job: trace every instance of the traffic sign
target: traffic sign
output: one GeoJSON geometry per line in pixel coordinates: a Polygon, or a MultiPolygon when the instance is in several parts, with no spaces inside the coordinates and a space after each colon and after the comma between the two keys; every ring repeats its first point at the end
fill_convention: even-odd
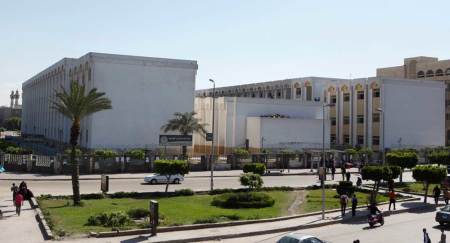
{"type": "Polygon", "coordinates": [[[162,146],[191,146],[192,144],[192,135],[160,135],[159,140],[159,144],[162,146]]]}
{"type": "Polygon", "coordinates": [[[206,133],[206,141],[213,141],[213,133],[206,133]]]}

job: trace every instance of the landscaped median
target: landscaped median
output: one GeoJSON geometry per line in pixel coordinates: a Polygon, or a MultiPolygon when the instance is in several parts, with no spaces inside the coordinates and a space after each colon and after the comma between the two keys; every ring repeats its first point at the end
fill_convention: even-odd
{"type": "MultiPolygon", "coordinates": [[[[79,235],[86,235],[91,232],[102,232],[114,230],[149,229],[148,214],[149,200],[158,200],[160,209],[160,227],[200,224],[274,218],[284,216],[302,214],[321,210],[321,190],[313,188],[304,190],[297,190],[287,187],[282,188],[263,188],[257,192],[268,196],[273,202],[266,205],[261,204],[255,208],[247,207],[243,208],[229,207],[216,203],[217,200],[237,192],[247,193],[243,190],[217,190],[210,194],[206,192],[199,192],[194,194],[189,189],[170,193],[168,195],[161,193],[116,193],[107,195],[97,194],[82,195],[82,206],[76,207],[72,206],[70,197],[62,197],[42,196],[38,198],[39,205],[52,231],[56,236],[79,235]]],[[[334,188],[328,187],[326,191],[326,209],[334,209],[339,208],[339,198],[334,188]]],[[[357,191],[356,194],[359,200],[359,205],[367,205],[369,191],[357,191]]],[[[381,202],[387,201],[387,197],[381,194],[377,199],[381,202]]],[[[266,200],[258,197],[257,200],[266,200]]]]}

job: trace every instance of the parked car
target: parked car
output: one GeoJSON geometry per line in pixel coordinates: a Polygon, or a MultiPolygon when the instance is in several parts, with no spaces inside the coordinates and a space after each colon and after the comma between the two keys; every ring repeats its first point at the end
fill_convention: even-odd
{"type": "Polygon", "coordinates": [[[297,233],[291,233],[287,235],[282,237],[281,239],[276,242],[279,243],[329,243],[331,242],[324,241],[317,238],[313,236],[305,234],[297,233]]]}
{"type": "Polygon", "coordinates": [[[435,220],[441,225],[447,224],[450,223],[450,205],[448,205],[444,207],[440,209],[441,210],[436,212],[435,220]]]}
{"type": "MultiPolygon", "coordinates": [[[[145,176],[144,181],[147,183],[154,184],[163,183],[167,183],[167,178],[165,175],[155,174],[152,174],[145,176]]],[[[170,183],[178,184],[182,182],[180,181],[184,181],[184,177],[182,175],[178,174],[176,175],[171,175],[170,180],[171,180],[170,183]]]]}

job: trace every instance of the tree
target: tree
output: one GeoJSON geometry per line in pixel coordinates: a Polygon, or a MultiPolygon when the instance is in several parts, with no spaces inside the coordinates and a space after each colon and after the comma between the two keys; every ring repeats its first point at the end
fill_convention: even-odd
{"type": "Polygon", "coordinates": [[[4,127],[8,130],[10,130],[17,131],[21,129],[21,118],[19,117],[10,117],[4,121],[4,127]]]}
{"type": "Polygon", "coordinates": [[[263,183],[263,181],[260,175],[259,174],[249,173],[245,173],[241,175],[240,178],[241,185],[246,186],[247,186],[249,190],[258,189],[259,189],[262,187],[263,183]]]}
{"type": "MultiPolygon", "coordinates": [[[[194,132],[198,132],[203,135],[207,133],[205,129],[205,124],[199,123],[199,119],[195,118],[196,112],[187,112],[183,113],[179,112],[174,113],[175,118],[171,119],[164,125],[160,128],[165,132],[172,131],[176,131],[184,135],[188,135],[194,132]]],[[[183,159],[186,159],[187,151],[187,146],[182,146],[182,153],[183,159]]]]}
{"type": "Polygon", "coordinates": [[[416,152],[412,151],[406,151],[401,150],[397,151],[392,151],[387,153],[386,156],[386,160],[388,164],[398,166],[401,168],[400,175],[400,182],[402,182],[402,175],[405,168],[412,168],[416,166],[418,161],[418,157],[416,152]]]}
{"type": "Polygon", "coordinates": [[[428,154],[428,159],[430,163],[435,164],[441,165],[442,164],[449,165],[450,163],[450,152],[447,150],[441,149],[439,150],[434,150],[429,153],[428,154]]]}
{"type": "Polygon", "coordinates": [[[413,170],[413,178],[417,181],[423,182],[425,185],[425,189],[424,187],[425,193],[424,201],[426,204],[427,200],[428,192],[430,182],[431,183],[441,183],[447,176],[447,169],[444,167],[432,165],[419,165],[421,166],[416,166],[413,170]]]}
{"type": "Polygon", "coordinates": [[[92,114],[103,110],[112,109],[111,102],[105,95],[103,92],[98,92],[96,88],[92,89],[86,93],[86,89],[85,85],[80,85],[77,81],[72,81],[70,85],[70,90],[67,91],[64,87],[61,87],[61,91],[56,91],[56,99],[52,101],[52,109],[54,109],[72,121],[70,136],[70,147],[71,145],[70,161],[72,165],[72,179],[73,199],[74,205],[80,205],[79,174],[79,163],[76,157],[77,142],[80,134],[80,123],[82,119],[92,114]]]}
{"type": "Polygon", "coordinates": [[[370,180],[374,181],[374,185],[372,191],[371,198],[372,202],[376,201],[376,197],[379,189],[380,182],[383,181],[387,181],[392,180],[398,177],[400,168],[391,166],[383,166],[377,165],[375,166],[366,166],[362,168],[361,173],[362,179],[366,180],[370,180]]]}
{"type": "Polygon", "coordinates": [[[189,167],[187,161],[183,160],[156,160],[154,166],[154,168],[155,172],[166,177],[167,180],[165,192],[167,193],[170,182],[171,176],[179,174],[184,175],[189,173],[189,167]]]}
{"type": "Polygon", "coordinates": [[[243,166],[243,171],[244,173],[248,173],[250,172],[255,174],[264,175],[265,171],[266,173],[266,168],[265,164],[261,163],[248,163],[243,166]]]}

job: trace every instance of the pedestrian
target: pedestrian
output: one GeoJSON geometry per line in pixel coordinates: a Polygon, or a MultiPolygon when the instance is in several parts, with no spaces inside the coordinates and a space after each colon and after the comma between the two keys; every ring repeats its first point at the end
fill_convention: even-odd
{"type": "Polygon", "coordinates": [[[427,232],[425,228],[423,228],[423,243],[431,243],[431,241],[427,232]]]}
{"type": "Polygon", "coordinates": [[[444,229],[441,229],[441,238],[440,243],[446,243],[446,236],[444,232],[444,229]]]}
{"type": "Polygon", "coordinates": [[[12,200],[14,203],[15,197],[16,195],[19,190],[19,189],[15,184],[14,182],[11,187],[11,189],[10,189],[13,194],[13,198],[12,196],[13,200],[12,200]]]}
{"type": "Polygon", "coordinates": [[[348,202],[348,197],[346,193],[343,193],[340,197],[341,212],[342,218],[345,216],[346,207],[348,202]]]}
{"type": "Polygon", "coordinates": [[[391,211],[391,205],[393,205],[393,209],[396,210],[396,195],[394,191],[395,190],[391,190],[388,194],[389,198],[389,211],[391,211]]]}
{"type": "Polygon", "coordinates": [[[394,181],[395,180],[391,179],[389,180],[388,181],[388,190],[390,191],[394,190],[394,181]]]}
{"type": "Polygon", "coordinates": [[[25,189],[27,189],[27,185],[25,181],[22,181],[19,186],[19,191],[21,191],[25,189]]]}
{"type": "Polygon", "coordinates": [[[16,197],[15,198],[16,213],[19,217],[20,216],[21,208],[21,206],[23,206],[24,197],[23,196],[21,193],[17,193],[16,197]]]}
{"type": "Polygon", "coordinates": [[[352,201],[352,216],[353,218],[356,214],[356,210],[358,202],[356,195],[357,194],[353,194],[352,201]]]}
{"type": "Polygon", "coordinates": [[[335,167],[334,163],[332,163],[331,168],[331,172],[332,180],[334,180],[335,175],[336,171],[336,167],[335,167]]]}
{"type": "Polygon", "coordinates": [[[359,239],[355,240],[354,239],[353,243],[360,243],[359,239]]]}
{"type": "Polygon", "coordinates": [[[341,167],[342,181],[346,180],[345,179],[345,176],[346,172],[345,163],[342,163],[341,167]]]}
{"type": "Polygon", "coordinates": [[[441,192],[441,191],[438,186],[439,185],[436,185],[433,190],[433,194],[435,202],[436,207],[438,204],[439,199],[441,192]]]}
{"type": "Polygon", "coordinates": [[[349,181],[350,181],[351,174],[349,173],[351,172],[346,172],[346,180],[349,181]]]}
{"type": "Polygon", "coordinates": [[[362,184],[362,180],[360,176],[359,178],[358,176],[356,184],[358,188],[360,188],[362,184]]]}
{"type": "Polygon", "coordinates": [[[444,200],[446,205],[448,205],[448,204],[450,197],[450,193],[447,187],[445,187],[443,191],[444,200]]]}

